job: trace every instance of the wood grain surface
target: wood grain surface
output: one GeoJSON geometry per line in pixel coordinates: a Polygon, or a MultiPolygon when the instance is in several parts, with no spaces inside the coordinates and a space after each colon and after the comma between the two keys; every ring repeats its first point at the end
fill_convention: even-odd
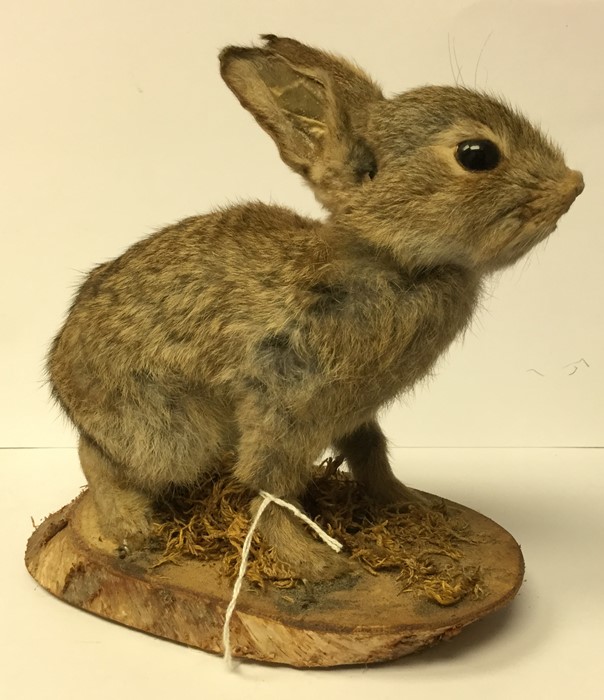
{"type": "MultiPolygon", "coordinates": [[[[462,512],[481,543],[462,546],[464,562],[468,567],[481,566],[485,594],[478,599],[468,596],[454,606],[442,607],[413,593],[403,593],[394,575],[365,573],[323,584],[303,585],[285,591],[268,585],[264,590],[244,586],[231,625],[232,656],[304,668],[373,663],[399,658],[455,636],[466,626],[511,602],[521,584],[525,566],[520,549],[510,534],[488,518],[457,504],[448,504],[462,512]]],[[[151,634],[214,653],[222,653],[222,629],[225,611],[231,596],[232,582],[221,574],[217,564],[194,561],[153,567],[161,554],[147,551],[122,560],[116,554],[116,544],[101,538],[89,494],[85,492],[74,501],[46,519],[32,535],[28,543],[25,560],[30,573],[42,587],[66,602],[102,617],[151,634]]]]}

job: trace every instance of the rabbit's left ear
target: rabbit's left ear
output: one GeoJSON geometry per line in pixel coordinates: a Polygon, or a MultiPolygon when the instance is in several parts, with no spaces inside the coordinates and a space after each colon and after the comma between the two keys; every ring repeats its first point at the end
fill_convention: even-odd
{"type": "Polygon", "coordinates": [[[356,131],[363,125],[369,103],[383,98],[379,89],[364,73],[346,61],[291,40],[268,35],[264,48],[227,47],[220,55],[222,77],[241,102],[276,142],[283,160],[294,170],[307,178],[318,190],[358,182],[366,175],[373,177],[376,167],[375,159],[369,147],[356,131]]]}

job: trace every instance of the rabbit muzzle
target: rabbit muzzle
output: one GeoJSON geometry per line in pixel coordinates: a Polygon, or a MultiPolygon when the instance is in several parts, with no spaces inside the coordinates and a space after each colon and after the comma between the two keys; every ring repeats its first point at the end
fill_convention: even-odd
{"type": "Polygon", "coordinates": [[[518,207],[514,206],[506,213],[507,225],[503,226],[498,237],[492,239],[489,246],[485,246],[482,251],[482,261],[486,262],[485,267],[493,270],[502,268],[514,263],[556,230],[559,219],[568,211],[577,197],[584,190],[584,181],[581,172],[567,169],[560,178],[545,183],[535,190],[528,200],[518,207]]]}
{"type": "Polygon", "coordinates": [[[565,197],[565,202],[566,208],[564,214],[568,210],[577,197],[583,192],[585,185],[583,176],[581,172],[576,170],[569,170],[567,176],[563,182],[562,186],[565,197]]]}
{"type": "Polygon", "coordinates": [[[556,228],[559,218],[568,212],[575,200],[583,191],[585,186],[582,173],[579,171],[567,169],[563,177],[552,186],[546,190],[539,203],[543,216],[550,219],[551,223],[551,228],[550,233],[556,228]]]}

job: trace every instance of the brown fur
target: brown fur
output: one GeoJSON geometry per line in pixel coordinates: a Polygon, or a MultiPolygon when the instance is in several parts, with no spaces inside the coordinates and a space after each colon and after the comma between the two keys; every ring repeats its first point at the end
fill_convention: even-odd
{"type": "MultiPolygon", "coordinates": [[[[355,476],[376,499],[410,501],[415,495],[394,478],[387,459],[386,442],[375,418],[379,409],[419,381],[471,319],[485,274],[510,264],[549,234],[582,188],[581,174],[568,170],[558,149],[517,113],[491,97],[458,87],[424,87],[387,99],[362,71],[341,59],[290,40],[267,36],[263,48],[228,48],[220,55],[223,79],[276,142],[284,160],[305,178],[330,214],[324,223],[304,218],[287,209],[253,203],[187,219],[136,244],[118,258],[93,270],[80,290],[49,355],[48,366],[53,393],[80,432],[80,458],[106,534],[131,548],[141,546],[149,531],[153,498],[175,485],[191,484],[229,452],[237,453],[235,476],[253,489],[296,500],[306,489],[312,463],[331,445],[344,454],[355,476]],[[490,138],[504,153],[499,167],[487,172],[467,172],[455,161],[455,145],[467,138],[490,138]]],[[[337,576],[347,565],[313,540],[284,511],[268,509],[262,531],[283,558],[307,578],[337,576]]]]}

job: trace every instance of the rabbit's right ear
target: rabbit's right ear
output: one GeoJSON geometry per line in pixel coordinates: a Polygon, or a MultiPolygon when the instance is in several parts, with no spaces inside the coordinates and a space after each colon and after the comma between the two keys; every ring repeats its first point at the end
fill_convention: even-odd
{"type": "Polygon", "coordinates": [[[293,169],[307,178],[319,194],[329,194],[321,191],[358,183],[367,175],[374,177],[376,166],[375,157],[361,135],[369,103],[383,98],[379,89],[362,71],[342,59],[311,48],[293,40],[268,35],[264,37],[266,44],[263,48],[226,47],[220,55],[222,77],[241,102],[276,142],[283,160],[293,169]]]}

